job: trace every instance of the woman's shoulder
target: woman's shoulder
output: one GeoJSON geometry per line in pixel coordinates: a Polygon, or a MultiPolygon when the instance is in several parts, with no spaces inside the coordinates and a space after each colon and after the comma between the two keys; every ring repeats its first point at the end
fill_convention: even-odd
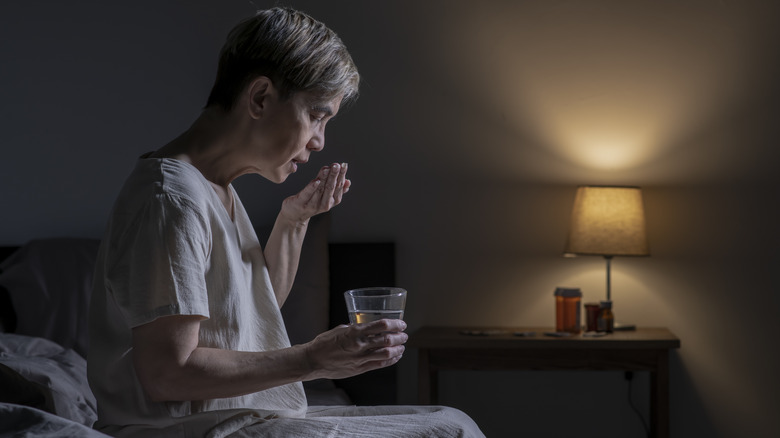
{"type": "Polygon", "coordinates": [[[170,158],[151,158],[142,156],[127,179],[124,186],[142,190],[146,189],[153,190],[153,193],[196,198],[209,195],[210,186],[208,182],[194,166],[181,160],[170,158]]]}
{"type": "Polygon", "coordinates": [[[202,216],[209,216],[208,210],[213,209],[214,197],[213,190],[208,183],[195,168],[181,161],[169,159],[146,158],[142,156],[126,179],[122,188],[114,203],[113,214],[125,217],[133,217],[144,211],[153,210],[168,210],[171,214],[179,215],[187,211],[194,212],[202,216]],[[174,210],[183,210],[177,214],[174,210]]]}

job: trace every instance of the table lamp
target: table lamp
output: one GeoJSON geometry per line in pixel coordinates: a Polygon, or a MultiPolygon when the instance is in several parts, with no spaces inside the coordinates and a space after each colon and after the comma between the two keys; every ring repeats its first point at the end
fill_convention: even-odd
{"type": "MultiPolygon", "coordinates": [[[[611,259],[615,256],[649,256],[641,189],[637,187],[613,186],[580,186],[577,190],[571,217],[570,229],[564,253],[565,256],[588,255],[600,255],[606,259],[606,289],[607,301],[611,303],[611,259]]],[[[634,326],[615,324],[615,329],[632,329],[634,326]]]]}

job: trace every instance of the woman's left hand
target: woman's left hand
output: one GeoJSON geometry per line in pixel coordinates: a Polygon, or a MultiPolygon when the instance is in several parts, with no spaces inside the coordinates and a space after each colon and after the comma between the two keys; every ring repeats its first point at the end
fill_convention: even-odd
{"type": "Polygon", "coordinates": [[[328,211],[340,203],[344,194],[348,192],[352,182],[346,178],[347,163],[335,164],[321,168],[316,178],[297,194],[286,198],[283,202],[280,215],[289,220],[296,223],[305,223],[314,215],[328,211]]]}

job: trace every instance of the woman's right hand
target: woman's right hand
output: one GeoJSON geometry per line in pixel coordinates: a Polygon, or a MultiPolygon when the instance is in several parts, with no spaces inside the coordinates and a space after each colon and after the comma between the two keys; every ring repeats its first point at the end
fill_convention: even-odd
{"type": "Polygon", "coordinates": [[[342,325],[321,334],[304,346],[312,371],[311,379],[321,378],[336,379],[350,377],[364,372],[389,366],[398,362],[401,358],[405,349],[403,345],[408,339],[408,335],[402,332],[406,329],[406,322],[396,319],[383,319],[374,322],[348,325],[342,325]]]}

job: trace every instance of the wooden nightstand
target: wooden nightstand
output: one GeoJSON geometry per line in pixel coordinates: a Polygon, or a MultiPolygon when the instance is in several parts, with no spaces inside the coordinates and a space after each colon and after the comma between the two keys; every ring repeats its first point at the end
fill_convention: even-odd
{"type": "Polygon", "coordinates": [[[443,370],[596,370],[649,371],[651,376],[651,435],[655,437],[669,437],[669,349],[680,348],[680,340],[666,328],[643,328],[633,331],[622,331],[599,337],[586,337],[581,334],[567,337],[556,337],[544,335],[554,330],[547,328],[466,327],[423,327],[410,335],[407,345],[419,349],[418,376],[419,380],[418,395],[420,404],[438,404],[438,371],[443,370]],[[462,334],[466,332],[483,334],[462,334]]]}

